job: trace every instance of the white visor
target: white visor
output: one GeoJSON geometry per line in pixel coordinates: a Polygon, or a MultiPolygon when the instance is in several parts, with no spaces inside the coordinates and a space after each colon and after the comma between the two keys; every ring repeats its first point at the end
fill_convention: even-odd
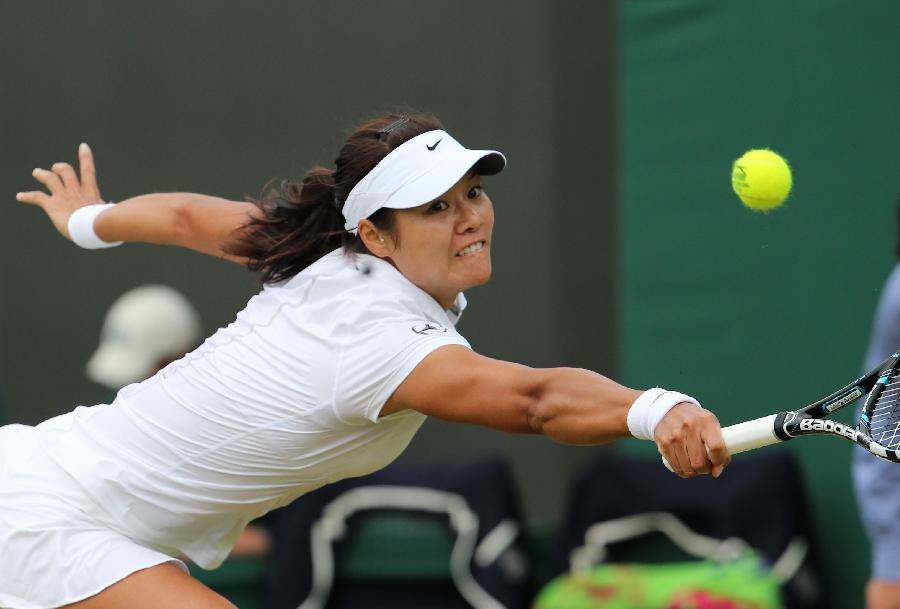
{"type": "Polygon", "coordinates": [[[446,192],[461,178],[474,167],[480,175],[492,175],[498,173],[505,167],[506,159],[500,152],[492,150],[469,150],[443,130],[434,130],[419,135],[405,142],[389,153],[352,189],[343,206],[346,230],[355,232],[360,221],[368,217],[381,208],[405,209],[428,203],[446,192]]]}

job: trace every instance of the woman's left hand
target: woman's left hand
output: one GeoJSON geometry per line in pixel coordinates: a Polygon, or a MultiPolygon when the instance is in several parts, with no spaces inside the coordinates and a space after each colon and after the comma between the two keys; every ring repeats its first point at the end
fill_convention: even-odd
{"type": "Polygon", "coordinates": [[[682,477],[690,477],[701,474],[710,473],[715,477],[719,476],[731,459],[726,449],[718,420],[714,414],[693,404],[684,402],[674,406],[659,423],[655,429],[654,436],[659,452],[663,455],[675,473],[682,477]]]}
{"type": "Polygon", "coordinates": [[[15,198],[20,202],[35,205],[43,209],[57,230],[67,239],[71,238],[68,231],[68,221],[73,212],[83,206],[103,202],[97,183],[93,156],[89,147],[84,143],[79,146],[78,152],[80,167],[80,180],[71,165],[61,162],[52,165],[52,171],[38,168],[33,171],[32,176],[47,188],[49,194],[42,191],[18,192],[15,198]]]}

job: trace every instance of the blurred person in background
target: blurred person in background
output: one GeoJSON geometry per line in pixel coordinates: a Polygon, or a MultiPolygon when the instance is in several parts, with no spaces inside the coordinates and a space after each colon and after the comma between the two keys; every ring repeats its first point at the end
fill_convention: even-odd
{"type": "MultiPolygon", "coordinates": [[[[862,519],[872,545],[871,564],[871,575],[866,588],[867,609],[900,609],[900,466],[880,459],[860,447],[855,447],[853,461],[853,476],[862,519]]],[[[873,323],[872,332],[863,368],[867,370],[875,367],[900,347],[900,262],[897,262],[882,287],[873,323]]],[[[900,198],[896,212],[896,255],[900,259],[900,198]]]]}
{"type": "Polygon", "coordinates": [[[430,115],[388,115],[363,124],[348,137],[332,168],[314,167],[301,182],[283,181],[254,203],[186,193],[160,193],[134,197],[116,205],[102,204],[92,154],[86,145],[79,146],[80,176],[65,162],[32,173],[49,190],[17,194],[18,201],[40,206],[60,233],[84,248],[110,247],[125,241],[177,245],[236,262],[263,274],[264,287],[230,325],[149,379],[120,391],[114,404],[80,408],[35,426],[0,427],[0,540],[4,561],[0,574],[0,607],[32,609],[74,603],[70,609],[143,608],[170,606],[230,608],[230,603],[189,576],[176,555],[183,554],[207,569],[222,563],[247,522],[325,484],[374,472],[396,459],[428,416],[510,432],[540,434],[571,444],[596,444],[631,436],[654,442],[678,475],[720,474],[729,461],[717,418],[686,394],[658,388],[643,391],[627,388],[593,371],[571,368],[535,368],[478,355],[454,327],[467,303],[463,291],[489,281],[494,210],[481,178],[501,172],[507,161],[499,151],[465,149],[430,115]]]}
{"type": "MultiPolygon", "coordinates": [[[[146,380],[199,345],[203,337],[200,316],[196,309],[182,293],[171,287],[163,285],[143,285],[127,291],[113,303],[105,316],[99,346],[86,364],[86,373],[89,379],[116,392],[128,385],[146,380]]],[[[267,553],[271,544],[267,530],[260,524],[249,524],[232,549],[231,555],[261,555],[267,553]]]]}
{"type": "Polygon", "coordinates": [[[86,364],[86,373],[89,379],[116,392],[126,385],[143,381],[198,346],[202,338],[202,328],[199,315],[187,298],[175,289],[164,285],[143,285],[128,291],[114,302],[105,316],[98,347],[86,364]]]}

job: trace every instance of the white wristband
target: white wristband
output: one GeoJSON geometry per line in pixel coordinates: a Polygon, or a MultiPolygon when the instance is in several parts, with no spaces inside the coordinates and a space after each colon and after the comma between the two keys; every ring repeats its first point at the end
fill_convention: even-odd
{"type": "Polygon", "coordinates": [[[97,249],[114,247],[122,244],[124,242],[107,242],[101,239],[96,233],[93,226],[97,216],[107,209],[115,205],[111,203],[98,203],[79,208],[71,215],[68,221],[68,230],[71,240],[77,245],[86,249],[97,249]]]}
{"type": "Polygon", "coordinates": [[[627,413],[627,424],[630,432],[636,438],[646,440],[653,440],[655,429],[658,424],[671,408],[680,403],[687,402],[700,407],[699,401],[689,396],[675,391],[671,391],[660,388],[653,388],[643,392],[634,402],[627,413]]]}

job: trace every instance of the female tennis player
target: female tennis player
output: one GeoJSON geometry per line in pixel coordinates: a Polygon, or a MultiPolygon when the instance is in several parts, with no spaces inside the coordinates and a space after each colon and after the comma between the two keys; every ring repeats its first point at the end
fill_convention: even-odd
{"type": "Polygon", "coordinates": [[[185,555],[205,569],[219,565],[247,522],[327,483],[377,470],[397,457],[427,416],[519,433],[542,433],[565,443],[596,444],[631,435],[654,441],[679,475],[720,474],[728,460],[716,417],[687,395],[658,388],[642,391],[627,388],[591,371],[570,368],[536,369],[475,354],[454,326],[467,303],[462,292],[489,280],[494,212],[481,178],[502,171],[506,159],[498,151],[465,149],[430,115],[390,115],[364,124],[344,143],[333,169],[314,167],[299,184],[284,182],[255,203],[236,202],[194,194],[152,194],[102,205],[91,150],[79,147],[80,176],[64,162],[33,174],[47,190],[17,194],[17,200],[42,207],[60,233],[82,247],[105,247],[128,241],[182,246],[231,260],[262,272],[265,285],[231,324],[148,380],[122,389],[113,404],[79,408],[35,426],[0,427],[0,608],[33,609],[70,605],[79,609],[183,607],[218,608],[232,605],[191,577],[176,556],[185,555]]]}

